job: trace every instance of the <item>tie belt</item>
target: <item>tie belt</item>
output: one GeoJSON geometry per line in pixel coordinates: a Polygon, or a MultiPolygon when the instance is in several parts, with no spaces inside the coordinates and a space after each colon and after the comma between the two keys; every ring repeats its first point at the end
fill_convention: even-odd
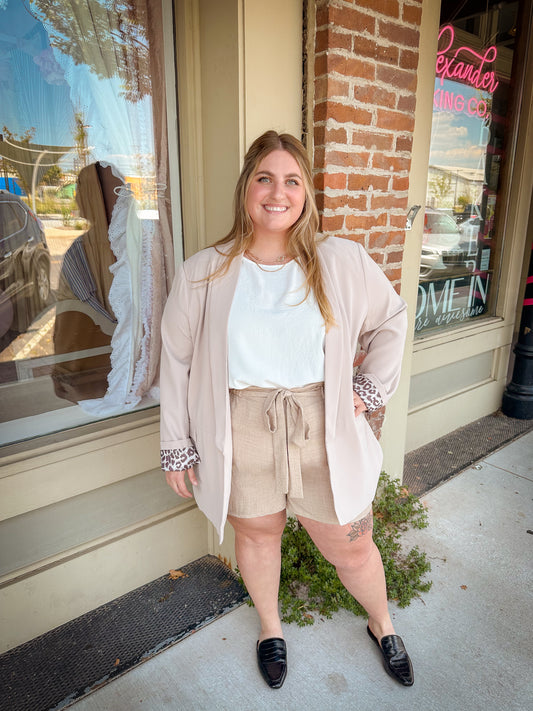
{"type": "Polygon", "coordinates": [[[288,389],[283,388],[269,389],[250,387],[236,392],[245,397],[248,395],[264,397],[263,415],[265,427],[272,435],[276,485],[276,491],[294,498],[303,498],[303,490],[301,468],[301,449],[310,436],[310,425],[306,422],[300,396],[316,390],[323,390],[323,383],[314,383],[302,388],[288,389]]]}

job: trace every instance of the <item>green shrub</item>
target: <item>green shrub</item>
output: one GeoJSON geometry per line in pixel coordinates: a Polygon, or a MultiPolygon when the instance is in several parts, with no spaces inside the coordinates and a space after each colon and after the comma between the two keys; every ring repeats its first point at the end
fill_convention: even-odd
{"type": "MultiPolygon", "coordinates": [[[[60,208],[58,205],[58,201],[50,196],[48,196],[43,199],[36,198],[35,202],[36,208],[36,213],[39,215],[48,215],[57,214],[60,212],[60,208]]],[[[30,205],[31,208],[31,202],[30,205]]]]}
{"type": "Polygon", "coordinates": [[[61,208],[62,220],[64,226],[70,226],[72,221],[72,217],[70,208],[67,206],[65,206],[61,208]]]}
{"type": "MultiPolygon", "coordinates": [[[[316,616],[329,618],[341,608],[349,610],[358,615],[366,616],[366,612],[347,591],[339,580],[334,567],[323,558],[305,530],[295,518],[289,518],[282,539],[282,558],[279,595],[282,619],[286,623],[295,622],[300,626],[313,624],[316,616]]],[[[401,534],[409,528],[425,528],[428,524],[426,510],[418,498],[395,480],[391,480],[386,473],[382,473],[373,506],[374,518],[374,540],[382,556],[386,577],[388,598],[397,602],[400,607],[406,607],[416,597],[430,589],[432,582],[422,580],[431,568],[425,553],[415,547],[407,551],[401,545],[401,534]]]]}

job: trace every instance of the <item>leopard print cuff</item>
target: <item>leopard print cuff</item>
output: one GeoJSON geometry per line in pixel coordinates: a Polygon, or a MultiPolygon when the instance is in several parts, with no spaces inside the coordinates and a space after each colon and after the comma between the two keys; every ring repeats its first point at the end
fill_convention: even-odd
{"type": "Polygon", "coordinates": [[[365,374],[358,374],[353,377],[353,389],[359,396],[366,406],[368,411],[371,412],[381,408],[384,404],[379,392],[379,391],[372,381],[365,374]]]}
{"type": "Polygon", "coordinates": [[[160,451],[161,457],[161,467],[163,471],[183,471],[200,462],[200,458],[194,446],[190,446],[185,448],[173,449],[165,449],[160,451]]]}

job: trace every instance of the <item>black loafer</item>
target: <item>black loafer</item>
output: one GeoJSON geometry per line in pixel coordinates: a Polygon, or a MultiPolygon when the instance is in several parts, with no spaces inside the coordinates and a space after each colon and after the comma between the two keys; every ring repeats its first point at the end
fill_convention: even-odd
{"type": "Polygon", "coordinates": [[[414,682],[414,675],[411,661],[401,638],[397,635],[387,635],[382,637],[380,642],[367,625],[367,631],[372,640],[378,645],[382,654],[385,669],[389,675],[405,686],[412,686],[414,682]]]}
{"type": "Polygon", "coordinates": [[[257,643],[257,651],[258,665],[262,675],[268,685],[272,688],[279,688],[283,685],[287,672],[287,651],[285,641],[281,638],[269,638],[257,643]]]}

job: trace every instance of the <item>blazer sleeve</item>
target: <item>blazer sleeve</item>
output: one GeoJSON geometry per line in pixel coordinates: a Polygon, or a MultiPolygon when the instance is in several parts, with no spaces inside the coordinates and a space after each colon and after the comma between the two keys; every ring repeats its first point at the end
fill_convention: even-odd
{"type": "Polygon", "coordinates": [[[381,269],[367,253],[364,249],[360,248],[367,301],[367,311],[359,337],[360,346],[367,352],[354,380],[354,388],[371,411],[377,409],[388,401],[398,386],[407,327],[407,307],[402,298],[398,295],[381,269]]]}
{"type": "Polygon", "coordinates": [[[164,311],[162,322],[162,344],[160,386],[161,424],[161,450],[187,450],[195,446],[190,437],[189,426],[188,401],[189,374],[193,353],[193,341],[190,325],[190,289],[183,265],[179,265],[164,311]]]}

